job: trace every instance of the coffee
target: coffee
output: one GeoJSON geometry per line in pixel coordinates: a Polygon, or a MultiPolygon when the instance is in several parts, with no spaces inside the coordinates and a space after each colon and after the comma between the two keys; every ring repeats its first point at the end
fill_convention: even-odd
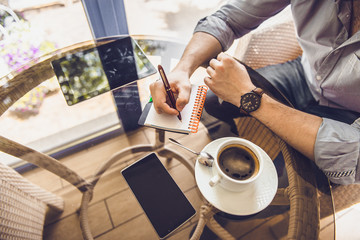
{"type": "Polygon", "coordinates": [[[258,173],[259,169],[259,162],[256,156],[252,150],[247,147],[243,145],[237,144],[230,144],[225,147],[219,152],[218,157],[218,164],[222,172],[231,178],[235,180],[245,180],[250,178],[254,176],[258,173]]]}

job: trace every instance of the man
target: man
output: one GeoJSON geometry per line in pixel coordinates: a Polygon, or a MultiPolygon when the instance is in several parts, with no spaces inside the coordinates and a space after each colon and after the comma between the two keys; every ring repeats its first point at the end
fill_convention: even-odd
{"type": "MultiPolygon", "coordinates": [[[[190,85],[189,80],[192,73],[203,63],[209,63],[207,70],[208,76],[203,80],[215,94],[238,111],[245,112],[258,119],[289,144],[315,162],[333,183],[344,184],[360,182],[360,167],[358,167],[360,146],[360,63],[359,0],[295,0],[291,1],[281,0],[231,0],[215,13],[199,21],[194,34],[175,69],[168,76],[173,90],[178,94],[176,106],[180,112],[188,101],[190,85]],[[256,88],[251,81],[245,67],[223,52],[232,45],[233,40],[256,28],[260,23],[284,9],[290,3],[299,42],[303,50],[302,57],[294,61],[277,66],[272,66],[261,71],[262,74],[287,96],[297,109],[290,108],[276,101],[256,88]],[[255,98],[255,102],[240,103],[243,96],[255,98]]],[[[179,114],[176,110],[169,107],[166,102],[166,95],[161,82],[155,82],[150,87],[156,110],[160,113],[179,114]]],[[[227,109],[227,114],[232,115],[227,109]]]]}

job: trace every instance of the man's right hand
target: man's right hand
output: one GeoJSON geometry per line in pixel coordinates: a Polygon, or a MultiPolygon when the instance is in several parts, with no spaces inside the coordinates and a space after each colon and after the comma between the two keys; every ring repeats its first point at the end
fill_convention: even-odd
{"type": "Polygon", "coordinates": [[[209,34],[202,32],[196,32],[193,36],[186,48],[180,60],[172,72],[167,75],[168,81],[176,99],[176,110],[170,107],[168,98],[163,84],[161,80],[155,82],[150,85],[150,90],[155,110],[159,113],[165,113],[174,115],[178,115],[179,111],[181,112],[189,100],[191,88],[190,77],[198,67],[205,63],[207,64],[211,59],[221,52],[222,48],[221,45],[216,38],[209,34]]]}
{"type": "Polygon", "coordinates": [[[163,82],[160,79],[150,84],[150,90],[155,110],[159,113],[164,113],[174,115],[178,115],[183,109],[188,102],[190,97],[191,85],[189,79],[189,75],[185,72],[179,70],[175,70],[167,75],[168,80],[171,88],[175,96],[176,100],[176,110],[170,107],[169,103],[169,99],[166,93],[163,82]]]}

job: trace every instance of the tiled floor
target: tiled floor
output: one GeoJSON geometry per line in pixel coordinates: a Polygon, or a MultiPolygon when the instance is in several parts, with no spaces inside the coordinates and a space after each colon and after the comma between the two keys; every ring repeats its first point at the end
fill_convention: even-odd
{"type": "MultiPolygon", "coordinates": [[[[141,154],[134,156],[130,156],[115,164],[102,177],[96,186],[94,195],[89,208],[89,214],[91,230],[96,239],[158,239],[156,234],[121,175],[120,170],[133,161],[140,158],[141,154]]],[[[65,199],[65,211],[59,216],[48,216],[44,232],[44,239],[82,239],[77,212],[82,195],[71,185],[50,173],[36,169],[24,174],[28,179],[50,191],[54,192],[65,199]]],[[[89,178],[104,160],[108,158],[120,149],[137,144],[151,143],[155,138],[154,129],[142,129],[127,136],[123,135],[101,143],[61,159],[61,161],[84,177],[89,178]]],[[[161,159],[177,183],[196,209],[200,207],[202,202],[200,193],[196,186],[194,178],[186,168],[176,160],[169,162],[161,159]]],[[[337,239],[360,239],[360,235],[356,235],[356,226],[359,221],[360,211],[359,205],[351,209],[344,210],[338,214],[337,229],[337,239]]],[[[283,239],[282,231],[278,231],[277,236],[272,233],[257,227],[251,222],[239,229],[235,222],[227,225],[227,229],[242,239],[283,239]]],[[[196,150],[201,150],[210,140],[205,128],[201,127],[198,134],[188,136],[170,133],[165,137],[172,137],[196,150]]],[[[168,239],[188,239],[191,232],[195,226],[198,219],[198,215],[168,239]]],[[[283,223],[283,215],[256,222],[256,225],[268,224],[272,230],[283,223]]],[[[330,220],[329,225],[322,224],[320,239],[331,239],[330,220]]],[[[194,160],[194,155],[166,141],[166,146],[175,150],[194,160]]],[[[204,233],[202,239],[217,239],[210,233],[204,233]]]]}

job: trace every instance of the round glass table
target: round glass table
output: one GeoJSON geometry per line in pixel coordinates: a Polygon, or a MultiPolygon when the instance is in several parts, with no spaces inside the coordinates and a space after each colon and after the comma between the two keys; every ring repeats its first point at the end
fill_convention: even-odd
{"type": "MultiPolygon", "coordinates": [[[[325,228],[334,236],[335,226],[332,199],[329,183],[320,171],[308,160],[285,143],[259,122],[251,117],[243,117],[236,120],[239,136],[255,143],[267,153],[275,165],[278,179],[278,189],[274,199],[268,207],[256,214],[248,216],[238,216],[225,213],[220,211],[207,202],[198,189],[195,180],[195,156],[169,143],[167,137],[173,138],[185,145],[199,151],[218,137],[228,137],[210,134],[215,130],[223,127],[223,123],[203,111],[199,133],[187,135],[172,133],[138,126],[137,121],[145,105],[149,99],[148,85],[159,77],[154,75],[113,91],[88,100],[73,106],[67,106],[60,90],[46,97],[38,113],[27,117],[14,117],[14,113],[8,112],[18,99],[41,83],[55,76],[49,62],[72,53],[95,46],[94,40],[70,46],[34,60],[20,71],[15,71],[1,78],[0,95],[1,120],[7,126],[16,122],[13,126],[15,132],[9,132],[5,126],[1,131],[0,144],[1,151],[54,173],[57,179],[46,175],[49,182],[65,179],[67,183],[62,182],[59,187],[52,184],[42,186],[47,190],[60,193],[74,186],[83,194],[76,198],[77,203],[81,202],[80,219],[84,239],[90,239],[94,236],[114,237],[121,233],[124,237],[138,237],[157,238],[148,221],[144,220],[144,214],[138,207],[135,198],[124,193],[130,191],[118,172],[123,168],[149,152],[156,152],[161,158],[164,164],[195,207],[199,209],[198,215],[169,237],[169,239],[185,239],[191,237],[195,239],[214,239],[218,237],[242,239],[266,239],[297,238],[313,239],[319,237],[325,228]],[[91,208],[101,202],[106,202],[112,225],[100,230],[98,225],[91,224],[91,208]],[[128,212],[122,204],[134,207],[128,212]],[[120,203],[113,204],[112,199],[122,199],[120,203]],[[40,119],[36,128],[32,125],[36,119],[40,119]],[[137,231],[140,222],[143,230],[137,231]],[[185,169],[180,172],[176,171],[181,167],[185,169]],[[207,231],[206,225],[213,231],[207,231]]],[[[185,47],[184,43],[153,36],[133,36],[154,65],[161,64],[168,73],[178,61],[185,47]]],[[[44,185],[44,180],[36,180],[29,171],[33,166],[20,161],[12,165],[25,176],[44,185]]],[[[53,226],[76,213],[77,207],[73,201],[59,220],[51,222],[53,226]]],[[[205,75],[205,69],[198,69],[190,80],[194,82],[202,82],[205,75]]],[[[49,237],[64,234],[50,227],[45,229],[45,235],[49,237]]]]}

